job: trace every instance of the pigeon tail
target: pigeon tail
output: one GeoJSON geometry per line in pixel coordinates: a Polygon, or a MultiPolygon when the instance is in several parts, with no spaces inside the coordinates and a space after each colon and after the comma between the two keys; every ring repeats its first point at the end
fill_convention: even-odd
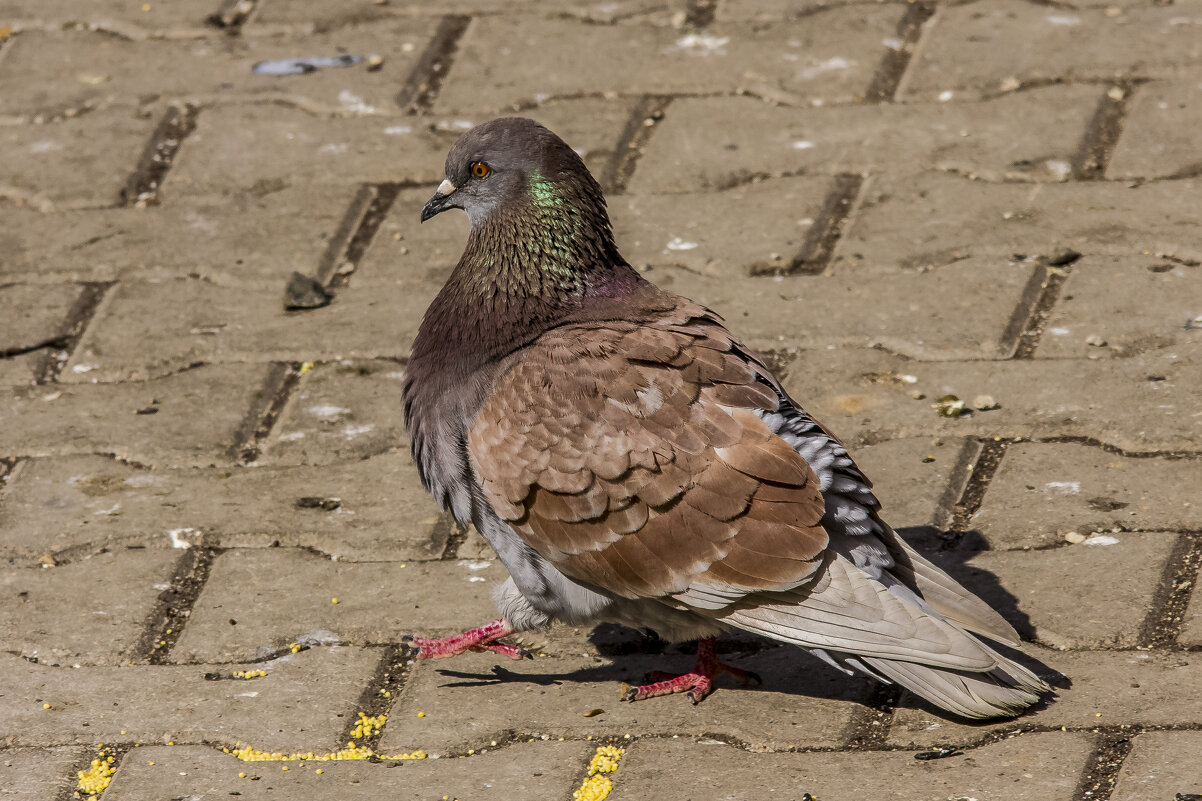
{"type": "Polygon", "coordinates": [[[1029,670],[1010,659],[997,654],[998,666],[989,672],[972,672],[951,670],[916,663],[870,657],[864,657],[863,661],[888,679],[939,707],[962,717],[972,719],[984,719],[1015,716],[1040,701],[1042,694],[1050,692],[1052,688],[1029,670]]]}

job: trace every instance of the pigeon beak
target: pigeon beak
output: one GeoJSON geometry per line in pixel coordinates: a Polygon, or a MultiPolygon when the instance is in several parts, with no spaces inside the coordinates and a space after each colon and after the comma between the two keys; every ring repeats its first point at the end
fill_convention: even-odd
{"type": "Polygon", "coordinates": [[[425,205],[421,211],[420,221],[424,222],[441,212],[449,208],[463,208],[453,202],[451,198],[458,187],[445,178],[437,189],[435,193],[425,205]]]}

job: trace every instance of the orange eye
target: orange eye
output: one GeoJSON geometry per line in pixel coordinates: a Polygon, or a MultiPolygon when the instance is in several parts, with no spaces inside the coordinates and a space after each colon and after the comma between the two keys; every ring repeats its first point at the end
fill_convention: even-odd
{"type": "Polygon", "coordinates": [[[488,176],[490,172],[488,165],[482,162],[476,162],[471,165],[471,174],[477,178],[484,178],[488,176]]]}

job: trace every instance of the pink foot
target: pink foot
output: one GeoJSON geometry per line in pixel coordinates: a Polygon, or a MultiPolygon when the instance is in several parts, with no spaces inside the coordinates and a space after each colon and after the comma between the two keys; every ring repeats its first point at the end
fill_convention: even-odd
{"type": "Polygon", "coordinates": [[[761,684],[762,680],[753,672],[727,665],[719,661],[714,653],[714,638],[707,638],[698,641],[696,665],[693,672],[675,676],[659,671],[652,672],[647,679],[653,683],[635,687],[623,683],[621,700],[636,701],[659,696],[685,692],[693,703],[697,704],[712,692],[712,680],[720,673],[729,673],[745,685],[752,683],[761,684]]]}
{"type": "Polygon", "coordinates": [[[504,620],[499,619],[483,626],[463,633],[440,639],[406,638],[418,651],[417,658],[432,659],[452,657],[470,650],[478,652],[488,650],[513,659],[532,658],[531,654],[523,648],[493,641],[515,632],[504,620]]]}

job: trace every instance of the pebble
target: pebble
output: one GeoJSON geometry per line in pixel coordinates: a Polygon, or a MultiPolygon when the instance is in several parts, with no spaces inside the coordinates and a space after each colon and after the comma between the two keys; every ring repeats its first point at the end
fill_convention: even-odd
{"type": "Polygon", "coordinates": [[[1078,532],[1072,531],[1073,532],[1068,532],[1064,535],[1064,539],[1071,544],[1080,544],[1086,540],[1086,536],[1078,532]]]}
{"type": "Polygon", "coordinates": [[[1087,337],[1085,341],[1088,345],[1095,347],[1103,347],[1107,345],[1107,341],[1099,335],[1094,334],[1087,337]]]}

